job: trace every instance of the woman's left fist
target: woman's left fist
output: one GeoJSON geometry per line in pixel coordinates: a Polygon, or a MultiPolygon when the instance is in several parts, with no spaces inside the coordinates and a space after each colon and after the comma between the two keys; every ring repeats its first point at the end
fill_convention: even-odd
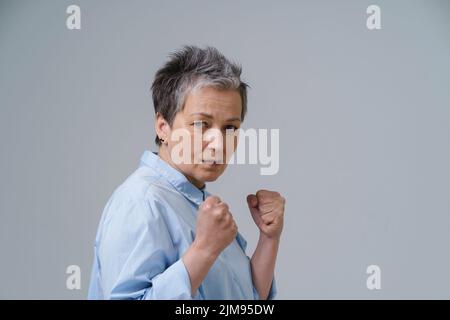
{"type": "Polygon", "coordinates": [[[257,195],[251,194],[247,196],[247,202],[254,221],[262,233],[269,238],[279,238],[283,228],[284,218],[285,198],[283,197],[277,192],[265,190],[260,190],[255,194],[257,195]]]}

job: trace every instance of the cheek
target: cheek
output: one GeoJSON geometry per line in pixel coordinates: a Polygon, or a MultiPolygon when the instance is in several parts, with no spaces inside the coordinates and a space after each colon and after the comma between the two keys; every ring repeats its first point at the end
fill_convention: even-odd
{"type": "Polygon", "coordinates": [[[183,165],[187,165],[196,164],[195,159],[201,159],[197,155],[199,152],[201,155],[202,148],[201,144],[198,148],[194,139],[194,134],[193,130],[189,130],[188,128],[183,128],[183,131],[180,131],[180,134],[173,136],[169,144],[169,151],[173,158],[175,156],[178,158],[182,158],[184,163],[183,165]]]}
{"type": "Polygon", "coordinates": [[[205,149],[207,147],[208,143],[207,141],[203,141],[202,136],[203,138],[202,132],[200,131],[198,132],[194,130],[190,130],[190,151],[194,158],[195,155],[196,157],[200,159],[199,157],[205,149]]]}
{"type": "Polygon", "coordinates": [[[234,135],[232,136],[225,136],[224,141],[224,146],[229,152],[233,152],[236,150],[238,142],[238,137],[234,135]]]}

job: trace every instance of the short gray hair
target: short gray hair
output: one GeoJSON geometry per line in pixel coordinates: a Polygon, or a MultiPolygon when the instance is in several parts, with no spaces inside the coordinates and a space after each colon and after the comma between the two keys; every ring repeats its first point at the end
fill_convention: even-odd
{"type": "MultiPolygon", "coordinates": [[[[176,51],[169,56],[170,60],[163,65],[157,72],[151,88],[155,114],[159,112],[171,126],[177,113],[182,110],[187,96],[190,91],[201,87],[210,86],[222,89],[228,89],[237,90],[241,97],[242,104],[241,121],[243,121],[247,110],[247,90],[248,84],[242,81],[240,77],[243,68],[238,64],[230,61],[214,47],[207,47],[203,49],[195,46],[183,46],[181,49],[176,51]]],[[[160,141],[157,135],[155,139],[156,144],[160,145],[160,141]]]]}

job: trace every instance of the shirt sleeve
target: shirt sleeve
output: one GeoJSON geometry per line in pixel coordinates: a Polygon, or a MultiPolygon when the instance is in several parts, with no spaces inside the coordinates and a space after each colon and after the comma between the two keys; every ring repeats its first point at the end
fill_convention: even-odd
{"type": "Polygon", "coordinates": [[[103,232],[99,246],[99,259],[101,271],[101,281],[104,299],[192,299],[190,279],[186,268],[173,244],[169,231],[162,215],[154,210],[148,201],[128,195],[121,195],[116,197],[109,207],[103,227],[103,232]]]}

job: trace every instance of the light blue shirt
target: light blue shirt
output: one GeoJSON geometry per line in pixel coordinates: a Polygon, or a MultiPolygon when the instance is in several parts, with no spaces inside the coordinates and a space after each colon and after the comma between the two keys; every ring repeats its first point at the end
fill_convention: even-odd
{"type": "MultiPolygon", "coordinates": [[[[259,299],[258,293],[253,285],[249,258],[245,252],[247,242],[239,232],[235,239],[218,257],[193,297],[191,293],[191,287],[189,275],[181,257],[192,243],[195,237],[196,216],[199,205],[210,195],[205,188],[199,189],[189,182],[183,174],[165,162],[155,153],[144,151],[139,168],[127,178],[125,182],[116,189],[106,205],[101,218],[94,246],[94,260],[88,297],[90,299],[259,299]]],[[[274,279],[268,299],[274,299],[276,288],[274,279]]]]}

